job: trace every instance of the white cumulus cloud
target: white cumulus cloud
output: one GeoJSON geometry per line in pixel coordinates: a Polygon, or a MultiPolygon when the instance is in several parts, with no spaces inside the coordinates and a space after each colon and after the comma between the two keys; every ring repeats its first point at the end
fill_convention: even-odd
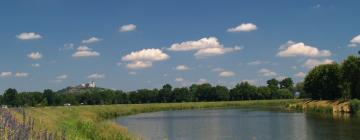
{"type": "Polygon", "coordinates": [[[229,52],[237,51],[243,49],[242,47],[236,46],[232,48],[226,48],[220,43],[216,37],[209,37],[207,38],[203,38],[199,40],[195,41],[187,41],[179,43],[176,43],[172,44],[168,50],[173,51],[198,51],[193,55],[197,58],[206,58],[212,56],[222,55],[229,52]]]}
{"type": "Polygon", "coordinates": [[[17,72],[16,74],[15,72],[15,77],[28,77],[29,74],[24,72],[17,72]]]}
{"type": "Polygon", "coordinates": [[[175,69],[179,71],[185,71],[191,69],[185,65],[178,65],[175,69]]]}
{"type": "Polygon", "coordinates": [[[33,32],[25,32],[21,33],[18,35],[16,37],[21,40],[31,40],[40,39],[43,37],[41,35],[33,32]]]}
{"type": "Polygon", "coordinates": [[[151,67],[153,62],[156,61],[162,61],[166,60],[170,58],[170,56],[163,52],[159,49],[143,49],[143,50],[132,52],[122,57],[122,61],[125,61],[130,62],[127,65],[128,68],[133,69],[138,69],[151,67]]]}
{"type": "Polygon", "coordinates": [[[82,41],[82,43],[87,44],[89,44],[101,41],[102,39],[96,37],[92,37],[88,39],[82,41]]]}
{"type": "Polygon", "coordinates": [[[92,49],[86,46],[79,46],[76,51],[72,56],[75,57],[91,57],[100,56],[100,53],[92,50],[92,49]]]}
{"type": "Polygon", "coordinates": [[[235,27],[227,29],[227,32],[248,32],[252,31],[257,30],[257,26],[255,24],[251,23],[243,23],[235,27]]]}
{"type": "Polygon", "coordinates": [[[184,80],[182,77],[179,77],[175,78],[175,81],[178,82],[185,82],[185,78],[184,80]]]}
{"type": "Polygon", "coordinates": [[[0,77],[4,78],[7,77],[11,77],[12,76],[12,72],[1,72],[0,75],[0,77]]]}
{"type": "Polygon", "coordinates": [[[330,64],[334,62],[333,60],[329,59],[324,59],[320,60],[316,59],[308,59],[308,61],[307,59],[303,65],[304,66],[308,68],[312,68],[319,65],[324,64],[330,64]]]}
{"type": "Polygon", "coordinates": [[[326,57],[331,56],[331,52],[328,50],[319,50],[318,48],[307,45],[302,42],[295,43],[295,42],[290,41],[284,45],[283,44],[280,48],[280,52],[277,53],[277,56],[282,57],[295,57],[299,56],[312,57],[326,57]]]}
{"type": "Polygon", "coordinates": [[[95,73],[90,75],[86,78],[93,79],[104,79],[105,78],[105,74],[101,74],[95,73]]]}
{"type": "Polygon", "coordinates": [[[259,70],[258,73],[259,73],[263,76],[267,76],[268,77],[273,76],[277,76],[277,73],[269,69],[263,68],[259,70]]]}
{"type": "Polygon", "coordinates": [[[128,25],[124,25],[120,27],[119,31],[122,32],[128,32],[136,30],[137,26],[134,24],[126,24],[128,25]]]}
{"type": "Polygon", "coordinates": [[[219,76],[222,77],[230,77],[235,76],[235,73],[231,71],[223,71],[219,73],[219,76]]]}
{"type": "Polygon", "coordinates": [[[133,61],[129,63],[126,65],[127,68],[132,69],[140,69],[152,67],[152,62],[150,61],[133,61]]]}
{"type": "Polygon", "coordinates": [[[39,63],[34,63],[36,64],[31,64],[31,66],[36,68],[41,66],[40,65],[39,63]]]}
{"type": "Polygon", "coordinates": [[[299,72],[294,75],[296,77],[303,78],[307,75],[303,72],[299,72]]]}
{"type": "Polygon", "coordinates": [[[354,37],[353,38],[350,42],[351,43],[347,46],[351,47],[355,47],[360,44],[360,34],[354,37]]]}
{"type": "Polygon", "coordinates": [[[42,58],[43,56],[41,53],[37,52],[33,52],[29,54],[28,55],[28,56],[30,59],[37,60],[42,58]]]}

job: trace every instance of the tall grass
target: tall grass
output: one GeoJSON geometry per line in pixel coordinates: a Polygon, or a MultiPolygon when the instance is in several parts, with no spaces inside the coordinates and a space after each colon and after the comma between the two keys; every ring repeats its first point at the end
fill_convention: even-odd
{"type": "MultiPolygon", "coordinates": [[[[293,104],[302,100],[253,100],[251,101],[240,101],[218,102],[207,102],[185,103],[168,103],[146,104],[135,104],[113,105],[76,106],[66,107],[48,107],[26,108],[26,113],[34,119],[34,130],[46,130],[52,133],[64,133],[66,139],[73,140],[91,139],[95,140],[99,139],[110,140],[120,140],[137,139],[128,133],[127,129],[117,124],[113,121],[111,119],[121,116],[130,115],[139,113],[160,111],[169,110],[197,109],[214,108],[224,108],[247,107],[285,107],[286,104],[293,104]]],[[[12,112],[21,116],[17,111],[12,112]]]]}

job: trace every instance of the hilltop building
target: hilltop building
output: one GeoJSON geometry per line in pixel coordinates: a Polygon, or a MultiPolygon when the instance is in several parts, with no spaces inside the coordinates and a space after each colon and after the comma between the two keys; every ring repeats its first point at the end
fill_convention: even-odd
{"type": "Polygon", "coordinates": [[[79,87],[84,88],[96,88],[96,83],[93,81],[89,83],[86,83],[79,85],[79,87]]]}

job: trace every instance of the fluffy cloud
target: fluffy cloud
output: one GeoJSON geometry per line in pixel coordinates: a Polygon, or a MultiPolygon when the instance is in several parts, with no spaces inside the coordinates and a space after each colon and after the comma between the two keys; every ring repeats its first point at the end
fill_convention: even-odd
{"type": "Polygon", "coordinates": [[[102,74],[94,73],[96,74],[92,74],[87,77],[87,78],[92,79],[103,79],[106,77],[104,76],[106,75],[102,74]]]}
{"type": "Polygon", "coordinates": [[[222,77],[230,77],[235,76],[235,73],[231,71],[223,71],[219,73],[219,76],[222,77]]]}
{"type": "Polygon", "coordinates": [[[91,57],[100,56],[100,53],[92,50],[92,49],[86,46],[80,46],[76,49],[78,50],[71,56],[76,57],[91,57]]]}
{"type": "Polygon", "coordinates": [[[270,63],[268,61],[254,60],[256,61],[252,61],[247,64],[249,65],[257,65],[270,63]]]}
{"type": "Polygon", "coordinates": [[[296,77],[303,78],[307,75],[303,72],[298,72],[300,73],[296,73],[294,76],[296,77]]]}
{"type": "Polygon", "coordinates": [[[16,74],[15,72],[15,77],[28,77],[29,74],[24,72],[17,72],[16,74]]]}
{"type": "Polygon", "coordinates": [[[56,77],[56,81],[55,79],[54,82],[59,83],[60,83],[67,79],[68,77],[68,76],[64,74],[65,75],[60,75],[56,77]]]}
{"type": "Polygon", "coordinates": [[[252,31],[257,30],[257,26],[255,24],[251,23],[243,23],[241,24],[236,27],[231,28],[227,29],[227,32],[248,32],[252,31]]]}
{"type": "Polygon", "coordinates": [[[11,77],[12,76],[12,72],[1,72],[0,75],[0,77],[4,78],[7,77],[11,77]]]}
{"type": "Polygon", "coordinates": [[[188,69],[190,68],[185,65],[178,65],[175,69],[179,71],[183,71],[190,70],[188,69]]]}
{"type": "Polygon", "coordinates": [[[162,50],[158,49],[144,49],[139,51],[133,52],[129,53],[131,54],[126,55],[123,57],[122,58],[123,61],[162,61],[168,59],[169,57],[168,55],[162,52],[162,50]]]}
{"type": "Polygon", "coordinates": [[[71,43],[68,43],[64,44],[62,48],[59,48],[59,51],[64,51],[73,50],[75,48],[75,44],[71,43]]]}
{"type": "Polygon", "coordinates": [[[312,68],[319,65],[324,64],[329,64],[333,63],[333,60],[329,59],[317,60],[319,59],[308,59],[308,61],[307,59],[303,65],[304,66],[308,68],[312,68]]]}
{"type": "Polygon", "coordinates": [[[220,43],[216,37],[209,37],[207,38],[203,38],[199,40],[195,41],[184,41],[186,42],[172,44],[168,50],[173,51],[190,51],[197,50],[197,52],[193,55],[196,56],[198,58],[208,58],[206,57],[221,55],[230,52],[237,51],[242,49],[242,47],[235,46],[234,48],[226,48],[220,43]]]}
{"type": "Polygon", "coordinates": [[[128,32],[136,30],[137,26],[133,24],[126,24],[128,25],[124,25],[120,27],[119,31],[122,32],[128,32]]]}
{"type": "Polygon", "coordinates": [[[350,42],[351,43],[347,46],[351,47],[355,47],[360,44],[360,34],[354,37],[353,38],[350,42]]]}
{"type": "Polygon", "coordinates": [[[162,50],[158,49],[144,49],[139,51],[133,52],[122,57],[122,61],[124,61],[131,62],[127,64],[127,67],[131,69],[138,69],[151,67],[153,62],[156,61],[162,61],[166,60],[170,58],[166,53],[162,52],[162,50]]]}
{"type": "Polygon", "coordinates": [[[86,40],[83,40],[82,43],[87,44],[89,44],[101,41],[102,39],[96,37],[92,37],[86,40]]]}
{"type": "Polygon", "coordinates": [[[126,68],[135,69],[140,69],[152,67],[152,62],[150,61],[133,61],[131,62],[126,65],[128,67],[126,68]]]}
{"type": "Polygon", "coordinates": [[[209,37],[207,38],[203,38],[199,40],[195,41],[187,41],[185,42],[172,44],[169,49],[171,51],[186,51],[197,50],[207,48],[218,48],[223,46],[221,45],[216,37],[209,37]]]}
{"type": "Polygon", "coordinates": [[[55,78],[58,80],[64,80],[68,78],[68,76],[66,75],[60,75],[55,78]]]}
{"type": "Polygon", "coordinates": [[[237,51],[242,49],[243,48],[237,46],[233,48],[225,48],[221,47],[217,48],[206,48],[198,50],[195,54],[194,54],[196,58],[205,58],[213,56],[222,55],[229,52],[237,51]]]}
{"type": "Polygon", "coordinates": [[[36,64],[31,64],[31,66],[36,68],[41,66],[40,65],[39,63],[34,63],[36,64]]]}
{"type": "Polygon", "coordinates": [[[331,56],[331,52],[328,50],[319,50],[318,48],[307,45],[306,45],[302,42],[297,43],[290,41],[289,40],[286,44],[281,46],[280,49],[281,51],[277,53],[277,56],[282,57],[294,57],[298,56],[313,57],[326,57],[331,56]]]}
{"type": "Polygon", "coordinates": [[[264,68],[262,69],[261,69],[257,72],[259,73],[263,76],[277,76],[277,73],[269,69],[264,68]]]}
{"type": "Polygon", "coordinates": [[[210,82],[206,79],[202,78],[198,80],[197,84],[203,84],[208,83],[210,82]]]}
{"type": "Polygon", "coordinates": [[[33,52],[27,55],[30,59],[37,60],[42,58],[43,56],[41,53],[37,52],[33,52]]]}
{"type": "Polygon", "coordinates": [[[174,79],[176,80],[174,81],[179,82],[184,82],[185,81],[182,77],[178,77],[174,79]]]}
{"type": "Polygon", "coordinates": [[[43,37],[41,35],[33,32],[24,32],[16,36],[18,39],[23,40],[31,40],[40,39],[43,37]]]}

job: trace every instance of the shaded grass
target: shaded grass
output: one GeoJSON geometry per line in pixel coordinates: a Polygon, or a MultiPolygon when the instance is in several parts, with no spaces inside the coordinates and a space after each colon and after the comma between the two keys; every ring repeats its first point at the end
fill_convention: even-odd
{"type": "Polygon", "coordinates": [[[215,108],[226,108],[249,107],[284,107],[289,104],[294,104],[303,100],[290,100],[263,100],[241,101],[213,102],[176,103],[167,103],[145,104],[135,104],[113,105],[104,105],[82,106],[60,107],[48,107],[26,108],[27,115],[35,119],[35,129],[40,130],[47,130],[51,132],[59,132],[57,133],[65,132],[66,138],[73,140],[91,139],[98,140],[96,139],[113,140],[120,140],[137,139],[129,134],[127,128],[121,126],[110,120],[112,119],[121,116],[129,115],[148,112],[171,110],[198,109],[215,108]]]}

